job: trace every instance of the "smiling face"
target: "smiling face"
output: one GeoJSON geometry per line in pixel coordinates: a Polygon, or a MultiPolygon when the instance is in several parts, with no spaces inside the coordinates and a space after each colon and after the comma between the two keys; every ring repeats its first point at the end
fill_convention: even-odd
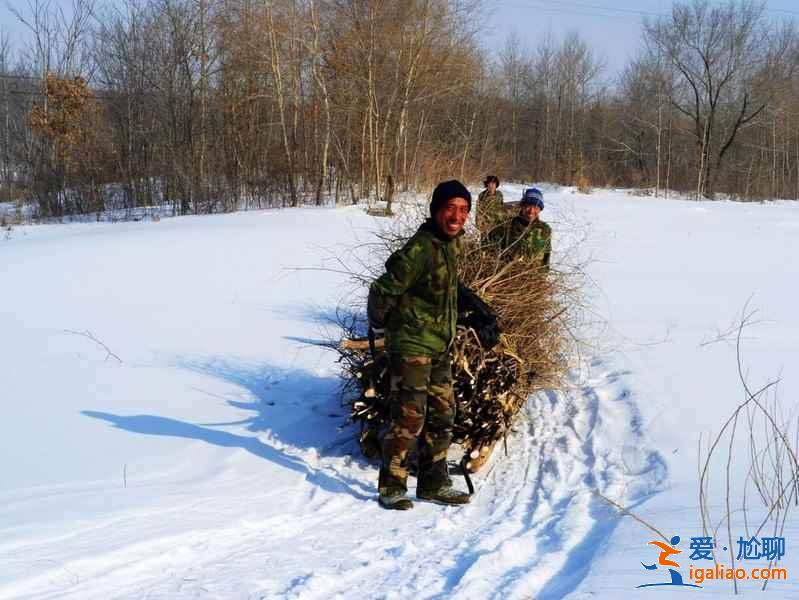
{"type": "Polygon", "coordinates": [[[527,205],[522,205],[520,211],[524,218],[531,222],[535,220],[540,216],[541,208],[535,205],[529,204],[527,205]]]}
{"type": "Polygon", "coordinates": [[[434,216],[434,220],[440,231],[450,238],[457,236],[462,230],[468,218],[469,212],[469,204],[467,200],[463,198],[457,197],[449,200],[441,206],[434,216]]]}

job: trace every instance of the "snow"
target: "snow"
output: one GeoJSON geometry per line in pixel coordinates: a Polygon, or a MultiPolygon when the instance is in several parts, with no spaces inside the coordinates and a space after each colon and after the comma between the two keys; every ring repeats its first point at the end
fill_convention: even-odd
{"type": "MultiPolygon", "coordinates": [[[[618,502],[669,535],[699,536],[697,443],[716,431],[742,398],[732,340],[709,343],[735,323],[748,299],[760,320],[744,336],[744,361],[754,388],[780,375],[779,395],[787,415],[796,416],[799,322],[795,316],[799,207],[793,203],[746,204],[635,197],[623,191],[596,191],[589,195],[547,185],[543,217],[554,227],[556,263],[568,246],[590,258],[591,297],[597,321],[585,335],[602,340],[573,372],[568,388],[532,396],[508,443],[508,458],[498,455],[475,479],[479,492],[468,507],[445,507],[419,502],[406,514],[381,510],[375,501],[377,468],[358,455],[337,396],[338,374],[335,353],[309,342],[323,338],[324,324],[351,290],[331,258],[358,242],[367,243],[387,221],[366,216],[361,207],[265,211],[123,223],[17,226],[0,243],[3,285],[0,295],[0,376],[4,413],[0,426],[0,598],[532,598],[618,598],[644,583],[665,580],[661,572],[646,572],[640,564],[657,559],[646,543],[656,536],[637,521],[622,516],[595,492],[618,502]]],[[[769,584],[772,598],[796,598],[799,531],[794,512],[785,529],[788,582],[769,584]]],[[[730,582],[707,582],[703,589],[644,590],[662,597],[729,596],[730,582]]],[[[520,197],[522,186],[502,186],[508,201],[520,197]]],[[[733,464],[736,474],[749,468],[743,458],[733,464]]]]}

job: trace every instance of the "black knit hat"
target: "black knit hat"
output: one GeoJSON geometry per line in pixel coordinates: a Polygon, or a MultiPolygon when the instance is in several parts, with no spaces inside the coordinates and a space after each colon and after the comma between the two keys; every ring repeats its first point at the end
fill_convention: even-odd
{"type": "Polygon", "coordinates": [[[493,175],[488,175],[485,180],[484,182],[484,186],[487,187],[489,183],[494,182],[498,188],[500,186],[500,182],[497,176],[493,175]]]}
{"type": "Polygon", "coordinates": [[[456,180],[449,180],[438,184],[433,192],[432,199],[430,205],[430,214],[435,217],[436,212],[449,200],[453,198],[462,198],[466,200],[470,211],[472,202],[470,192],[463,184],[456,180]]]}

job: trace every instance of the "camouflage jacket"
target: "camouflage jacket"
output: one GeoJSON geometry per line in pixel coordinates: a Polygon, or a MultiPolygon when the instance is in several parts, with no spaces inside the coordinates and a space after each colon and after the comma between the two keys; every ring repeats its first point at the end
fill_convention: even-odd
{"type": "Polygon", "coordinates": [[[551,227],[540,219],[530,222],[520,215],[517,216],[494,228],[488,235],[488,244],[497,245],[503,250],[507,251],[510,259],[522,258],[539,262],[543,270],[548,271],[551,252],[551,227]]]}
{"type": "Polygon", "coordinates": [[[458,266],[461,256],[461,243],[458,238],[449,239],[439,233],[432,219],[428,219],[401,249],[392,254],[386,263],[386,272],[371,284],[368,301],[368,313],[371,324],[385,327],[386,342],[389,352],[405,356],[437,356],[447,351],[455,335],[458,312],[458,266]]]}
{"type": "Polygon", "coordinates": [[[480,231],[485,232],[491,231],[494,227],[506,220],[503,194],[498,190],[492,195],[486,189],[479,194],[477,202],[477,226],[480,231]]]}

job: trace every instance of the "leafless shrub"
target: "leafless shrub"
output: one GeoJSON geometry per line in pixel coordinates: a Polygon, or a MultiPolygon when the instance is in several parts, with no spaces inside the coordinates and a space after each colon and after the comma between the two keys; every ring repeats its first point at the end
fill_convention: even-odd
{"type": "MultiPolygon", "coordinates": [[[[744,397],[725,421],[716,436],[699,444],[700,469],[699,474],[699,508],[704,535],[717,540],[720,535],[725,537],[731,563],[734,569],[736,559],[733,526],[742,523],[748,540],[765,532],[776,538],[782,536],[789,511],[799,503],[799,460],[797,452],[799,436],[799,424],[792,415],[786,415],[777,395],[778,379],[773,379],[755,389],[748,379],[743,358],[742,342],[744,330],[754,324],[755,310],[750,309],[747,301],[735,332],[737,373],[744,397]],[[733,470],[733,462],[742,455],[748,460],[749,466],[743,479],[733,470]],[[723,506],[718,517],[719,508],[713,504],[714,495],[711,486],[720,488],[723,506]],[[723,464],[723,474],[715,471],[723,464]]],[[[733,580],[734,593],[739,593],[738,581],[733,580]]],[[[722,558],[714,551],[714,561],[719,562],[722,558]]],[[[769,580],[764,580],[761,590],[766,588],[769,580]]]]}

